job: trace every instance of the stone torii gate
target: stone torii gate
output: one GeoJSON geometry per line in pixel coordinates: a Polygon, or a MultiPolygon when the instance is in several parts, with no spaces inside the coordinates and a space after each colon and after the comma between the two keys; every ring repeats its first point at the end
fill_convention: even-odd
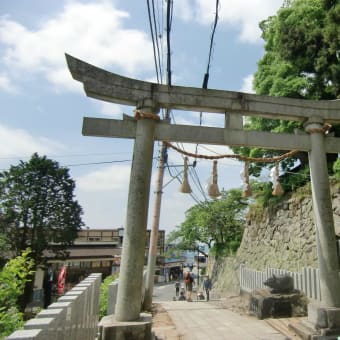
{"type": "Polygon", "coordinates": [[[339,268],[326,158],[326,153],[340,153],[340,139],[324,135],[324,124],[340,123],[340,100],[328,101],[316,101],[263,96],[227,91],[163,85],[131,79],[114,74],[84,62],[66,54],[67,63],[73,78],[83,83],[86,96],[110,102],[134,106],[140,112],[142,119],[137,120],[124,116],[123,120],[91,118],[85,117],[83,123],[83,135],[90,136],[135,139],[128,200],[128,204],[115,319],[124,322],[134,321],[140,319],[142,292],[142,278],[153,150],[154,140],[190,143],[258,147],[283,150],[298,150],[308,152],[311,175],[313,205],[322,301],[321,305],[310,305],[309,318],[315,325],[328,328],[329,324],[329,310],[337,314],[337,325],[340,329],[340,291],[339,268]],[[220,113],[225,115],[225,128],[178,125],[155,119],[160,108],[175,109],[191,111],[220,113]],[[242,116],[254,116],[304,122],[305,131],[297,134],[275,133],[242,130],[242,116]]]}

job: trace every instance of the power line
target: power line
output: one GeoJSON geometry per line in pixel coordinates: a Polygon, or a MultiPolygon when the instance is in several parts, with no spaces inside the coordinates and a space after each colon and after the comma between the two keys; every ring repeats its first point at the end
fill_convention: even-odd
{"type": "MultiPolygon", "coordinates": [[[[212,51],[216,29],[218,21],[219,15],[218,17],[219,7],[219,0],[216,0],[215,9],[215,15],[212,32],[211,34],[209,48],[208,59],[206,72],[204,75],[202,87],[203,89],[207,89],[208,85],[209,77],[209,73],[211,61],[212,51]]],[[[199,121],[199,125],[201,126],[202,124],[203,112],[200,112],[199,121]]],[[[195,154],[197,155],[198,151],[198,144],[196,144],[195,154]]]]}
{"type": "Polygon", "coordinates": [[[189,174],[196,186],[197,187],[204,198],[205,202],[206,201],[208,200],[204,189],[202,186],[201,182],[198,175],[195,167],[189,169],[189,174]]]}
{"type": "MultiPolygon", "coordinates": [[[[108,155],[121,154],[126,154],[126,152],[107,152],[103,153],[94,153],[76,154],[57,155],[53,155],[49,157],[58,158],[77,157],[98,156],[108,155]]],[[[31,158],[32,155],[26,156],[18,156],[4,157],[0,157],[0,160],[20,159],[25,158],[31,158]]]]}
{"type": "MultiPolygon", "coordinates": [[[[130,159],[126,160],[120,160],[108,161],[96,162],[80,163],[72,164],[62,165],[59,166],[63,167],[73,167],[82,166],[95,165],[110,164],[119,163],[132,162],[132,160],[130,159]]],[[[8,169],[0,169],[0,171],[7,171],[10,169],[6,168],[8,169]]],[[[158,158],[154,157],[153,160],[157,159],[158,158]]]]}
{"type": "Polygon", "coordinates": [[[167,12],[166,29],[167,41],[166,39],[167,45],[167,83],[170,87],[172,85],[171,80],[171,56],[170,37],[172,23],[173,9],[173,2],[172,0],[168,0],[167,3],[167,12]]]}
{"type": "Polygon", "coordinates": [[[159,28],[157,28],[157,22],[156,18],[155,9],[154,0],[152,0],[152,6],[153,18],[153,22],[155,34],[156,42],[157,58],[159,70],[160,75],[160,79],[161,80],[157,81],[162,83],[163,77],[162,72],[162,68],[160,55],[160,50],[158,40],[161,36],[159,32],[159,28]]]}
{"type": "Polygon", "coordinates": [[[109,164],[118,163],[131,162],[132,160],[130,159],[128,160],[123,160],[111,161],[95,162],[83,163],[73,164],[63,165],[63,167],[70,167],[75,166],[73,167],[80,166],[92,165],[109,164]]]}
{"type": "MultiPolygon", "coordinates": [[[[150,4],[149,0],[147,0],[147,4],[149,23],[151,36],[153,47],[154,61],[156,73],[157,81],[159,84],[160,80],[160,75],[159,64],[157,59],[156,46],[156,42],[154,41],[157,40],[157,36],[155,40],[155,37],[156,31],[154,34],[154,30],[153,26],[151,13],[150,4]]],[[[152,3],[154,6],[153,0],[152,3]]],[[[154,10],[154,7],[153,8],[154,10]]],[[[154,11],[153,12],[154,14],[154,11]]]]}
{"type": "Polygon", "coordinates": [[[209,76],[209,72],[211,60],[213,44],[214,40],[215,33],[218,21],[219,15],[218,17],[219,5],[219,0],[216,0],[215,11],[215,17],[212,31],[211,35],[210,40],[209,50],[207,67],[206,72],[204,76],[202,87],[202,88],[207,89],[208,85],[209,76]]]}
{"type": "MultiPolygon", "coordinates": [[[[167,164],[166,166],[169,174],[171,178],[163,187],[164,188],[165,187],[175,180],[176,180],[181,184],[182,184],[182,180],[180,178],[184,171],[183,170],[179,171],[176,167],[184,167],[181,165],[171,165],[167,164]],[[171,169],[172,169],[177,173],[175,174],[173,173],[171,169]]],[[[203,189],[200,185],[199,181],[195,180],[191,175],[193,184],[197,187],[199,192],[201,193],[204,198],[204,201],[208,200],[207,199],[203,189]]],[[[198,204],[202,202],[197,196],[195,193],[191,192],[190,194],[194,201],[198,204]]],[[[193,166],[189,166],[188,169],[193,169],[194,173],[196,173],[194,168],[193,166]]],[[[197,174],[195,176],[198,180],[198,178],[197,174]]]]}

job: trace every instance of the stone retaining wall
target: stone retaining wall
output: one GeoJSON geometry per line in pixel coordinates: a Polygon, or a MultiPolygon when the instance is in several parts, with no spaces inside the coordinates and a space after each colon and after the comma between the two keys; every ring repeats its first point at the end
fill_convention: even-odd
{"type": "MultiPolygon", "coordinates": [[[[318,268],[315,238],[315,230],[311,196],[308,187],[299,190],[290,197],[282,201],[274,208],[257,208],[250,211],[247,218],[247,221],[241,245],[236,255],[225,259],[210,259],[209,269],[213,277],[214,287],[216,294],[236,293],[239,292],[239,265],[243,263],[246,267],[258,270],[264,270],[268,267],[283,269],[290,271],[299,271],[304,267],[318,268]]],[[[334,222],[337,235],[340,235],[340,182],[332,182],[331,191],[332,195],[334,222]]]]}

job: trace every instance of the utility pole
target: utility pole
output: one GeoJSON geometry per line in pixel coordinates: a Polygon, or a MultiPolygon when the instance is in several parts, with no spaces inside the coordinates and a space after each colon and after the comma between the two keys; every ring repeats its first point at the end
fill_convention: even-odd
{"type": "Polygon", "coordinates": [[[199,270],[200,272],[199,262],[199,258],[200,254],[199,245],[197,247],[197,291],[199,288],[200,281],[199,274],[200,276],[199,270]]]}
{"type": "Polygon", "coordinates": [[[152,302],[152,296],[154,284],[154,274],[156,262],[157,254],[157,249],[158,235],[160,215],[162,195],[162,191],[164,174],[164,168],[166,156],[167,148],[163,142],[162,143],[158,167],[158,172],[156,182],[155,198],[153,211],[152,224],[149,248],[147,269],[144,300],[144,305],[143,303],[144,310],[149,311],[151,310],[152,302]]]}
{"type": "MultiPolygon", "coordinates": [[[[164,169],[167,158],[167,148],[166,143],[162,142],[158,167],[158,174],[157,174],[154,206],[150,239],[147,268],[145,291],[143,306],[145,311],[151,311],[152,303],[152,297],[154,285],[154,276],[157,254],[157,247],[159,226],[161,207],[163,182],[164,176],[164,169]]],[[[170,20],[172,0],[167,0],[167,25],[166,29],[167,35],[167,85],[171,86],[171,59],[170,52],[171,54],[170,45],[170,20]]],[[[165,114],[165,120],[169,121],[170,110],[166,109],[165,114]]]]}

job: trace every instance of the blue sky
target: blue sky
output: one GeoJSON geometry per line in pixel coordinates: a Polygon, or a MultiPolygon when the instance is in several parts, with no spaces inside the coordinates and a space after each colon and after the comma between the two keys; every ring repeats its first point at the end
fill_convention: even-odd
{"type": "MultiPolygon", "coordinates": [[[[84,209],[84,221],[89,228],[111,228],[123,226],[125,221],[128,186],[133,146],[133,141],[116,139],[85,137],[80,134],[83,116],[121,119],[122,113],[133,115],[133,107],[126,107],[87,98],[82,89],[81,84],[71,78],[65,62],[65,52],[109,71],[131,77],[151,81],[156,80],[146,1],[120,0],[0,0],[0,169],[5,170],[22,160],[27,160],[35,152],[58,161],[61,166],[68,166],[72,177],[76,182],[76,197],[84,209]]],[[[263,44],[258,27],[258,22],[274,14],[282,4],[283,0],[221,0],[210,69],[209,88],[248,92],[252,92],[251,82],[257,63],[263,53],[263,44]]],[[[210,39],[215,12],[215,3],[211,0],[174,0],[171,43],[172,83],[176,85],[201,87],[207,64],[210,39]]],[[[169,231],[184,221],[184,212],[196,202],[189,196],[178,192],[179,183],[166,171],[164,182],[160,228],[169,231]]],[[[219,187],[227,189],[241,186],[240,175],[242,164],[232,160],[222,160],[218,162],[219,187]]],[[[197,161],[196,174],[204,188],[211,173],[212,161],[197,161]]],[[[199,124],[199,114],[190,112],[173,112],[177,124],[199,124]]],[[[165,1],[155,0],[159,28],[165,44],[165,1]]],[[[224,126],[220,115],[203,113],[203,125],[224,126]]],[[[201,154],[232,153],[227,147],[200,146],[198,150],[201,154]]],[[[183,161],[178,153],[169,150],[169,165],[180,165],[183,161]]],[[[151,214],[153,206],[153,194],[157,165],[156,158],[153,167],[153,174],[149,209],[151,214]]],[[[191,184],[196,199],[204,200],[204,196],[195,184],[191,184]]],[[[163,47],[163,69],[165,74],[166,51],[163,47]]],[[[186,150],[195,151],[195,145],[185,145],[186,150]]],[[[155,147],[155,158],[158,156],[158,143],[155,147]]]]}

